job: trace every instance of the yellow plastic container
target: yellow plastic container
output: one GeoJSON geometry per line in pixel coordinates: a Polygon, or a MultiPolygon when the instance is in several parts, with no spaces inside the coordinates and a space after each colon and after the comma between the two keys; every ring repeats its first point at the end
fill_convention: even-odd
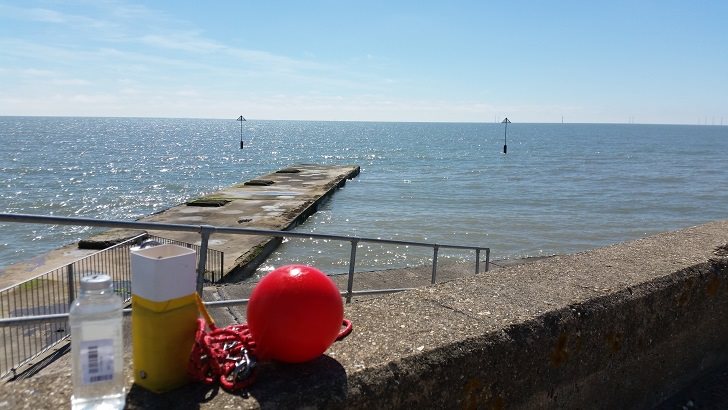
{"type": "Polygon", "coordinates": [[[197,327],[198,309],[196,302],[196,294],[195,251],[175,245],[161,245],[155,247],[132,251],[132,336],[134,379],[135,383],[151,391],[159,393],[171,390],[184,385],[190,381],[187,369],[197,327]]]}
{"type": "Polygon", "coordinates": [[[132,319],[133,355],[135,378],[135,383],[151,391],[159,393],[173,389],[187,384],[190,380],[187,374],[187,369],[197,327],[196,320],[198,316],[198,309],[193,294],[164,302],[154,302],[132,294],[132,303],[133,315],[132,319]]]}

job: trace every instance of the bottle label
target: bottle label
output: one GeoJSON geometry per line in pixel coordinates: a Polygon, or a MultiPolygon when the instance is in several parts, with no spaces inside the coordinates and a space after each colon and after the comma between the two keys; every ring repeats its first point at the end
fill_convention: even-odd
{"type": "Polygon", "coordinates": [[[114,375],[114,344],[112,339],[102,339],[98,340],[86,341],[80,343],[80,352],[83,384],[90,384],[112,380],[114,375]]]}

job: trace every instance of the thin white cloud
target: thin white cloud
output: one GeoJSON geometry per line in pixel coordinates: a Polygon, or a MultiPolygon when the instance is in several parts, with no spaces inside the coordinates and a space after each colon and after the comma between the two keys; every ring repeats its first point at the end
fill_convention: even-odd
{"type": "Polygon", "coordinates": [[[116,96],[112,94],[102,94],[76,94],[65,97],[68,102],[73,102],[85,104],[101,104],[106,103],[113,102],[117,100],[116,96]]]}
{"type": "MultiPolygon", "coordinates": [[[[170,69],[185,70],[202,74],[207,72],[212,80],[222,74],[228,78],[249,78],[270,79],[257,83],[273,85],[286,81],[292,85],[307,87],[340,87],[360,89],[367,84],[387,83],[370,78],[363,78],[359,63],[327,64],[308,58],[302,59],[261,50],[233,47],[204,36],[188,22],[179,21],[147,7],[112,1],[108,2],[87,2],[87,10],[94,15],[103,15],[104,20],[43,8],[4,7],[27,20],[69,25],[69,30],[75,30],[75,25],[94,29],[92,38],[95,49],[88,45],[66,43],[53,44],[51,37],[48,43],[39,43],[24,39],[0,38],[1,51],[15,57],[52,64],[61,60],[68,70],[84,72],[91,66],[102,72],[114,71],[118,72],[147,73],[158,72],[157,77],[162,75],[160,66],[170,69]],[[219,61],[201,59],[197,56],[215,54],[221,57],[219,61]],[[114,64],[116,71],[109,67],[114,64]]],[[[90,82],[91,78],[78,78],[90,82]]],[[[370,61],[371,55],[363,58],[370,61]]]]}
{"type": "Polygon", "coordinates": [[[168,57],[157,54],[151,54],[139,52],[127,51],[115,48],[107,47],[92,51],[86,55],[116,63],[120,63],[139,64],[147,67],[148,71],[160,66],[193,67],[200,67],[204,65],[195,61],[186,60],[181,58],[168,57]]]}
{"type": "Polygon", "coordinates": [[[184,51],[195,54],[204,54],[217,52],[240,59],[243,62],[262,66],[266,66],[266,70],[280,72],[292,72],[300,70],[324,70],[331,69],[331,66],[323,64],[310,60],[303,60],[259,50],[231,47],[201,36],[194,32],[168,32],[161,34],[151,34],[138,37],[139,42],[148,46],[179,51],[184,51]]]}
{"type": "Polygon", "coordinates": [[[113,26],[114,24],[104,20],[92,18],[85,16],[66,13],[55,10],[44,8],[24,8],[5,5],[0,5],[0,13],[7,18],[12,18],[18,20],[23,20],[44,23],[59,24],[66,25],[75,29],[85,27],[98,29],[99,28],[113,26]]]}
{"type": "Polygon", "coordinates": [[[192,90],[180,90],[173,93],[177,96],[184,97],[197,97],[201,95],[198,91],[192,90]]]}
{"type": "Polygon", "coordinates": [[[31,68],[13,69],[0,69],[0,71],[6,79],[9,78],[18,80],[31,81],[37,83],[48,84],[62,86],[80,86],[92,84],[89,81],[78,78],[68,78],[62,73],[55,71],[45,69],[31,68]]]}
{"type": "Polygon", "coordinates": [[[326,69],[331,67],[324,64],[305,60],[298,60],[285,56],[279,55],[264,51],[249,49],[238,49],[230,48],[227,52],[231,55],[253,63],[269,65],[274,69],[282,70],[301,69],[326,69]]]}
{"type": "Polygon", "coordinates": [[[11,56],[17,59],[25,61],[45,61],[49,64],[57,64],[59,61],[65,64],[72,63],[83,58],[90,53],[85,50],[79,50],[57,46],[52,46],[28,40],[7,38],[0,38],[0,56],[11,56]]]}
{"type": "MultiPolygon", "coordinates": [[[[111,1],[107,1],[102,3],[107,6],[105,11],[109,14],[118,18],[129,19],[145,19],[147,18],[164,19],[165,16],[152,10],[145,6],[140,4],[129,4],[121,2],[111,1]]],[[[98,5],[101,2],[94,1],[93,3],[98,5]]]]}
{"type": "Polygon", "coordinates": [[[143,89],[131,87],[124,87],[126,88],[121,88],[119,91],[120,94],[127,95],[139,95],[144,93],[143,89]]]}
{"type": "Polygon", "coordinates": [[[272,95],[248,93],[240,93],[235,90],[204,91],[182,86],[166,90],[130,86],[113,93],[58,93],[48,96],[40,88],[34,95],[26,95],[21,98],[0,97],[0,111],[10,115],[54,115],[87,116],[91,115],[184,117],[197,118],[226,118],[231,116],[230,110],[242,110],[247,117],[259,119],[402,121],[471,121],[492,122],[496,117],[499,121],[505,113],[519,123],[526,117],[530,121],[558,122],[563,114],[568,121],[585,115],[578,107],[544,105],[504,106],[485,101],[454,101],[434,99],[422,99],[396,98],[385,95],[361,94],[352,96],[343,94],[325,95],[314,93],[297,94],[289,93],[272,95]]]}
{"type": "Polygon", "coordinates": [[[51,77],[57,75],[55,72],[49,70],[32,68],[27,68],[25,69],[17,70],[18,73],[23,76],[34,77],[51,77]]]}
{"type": "MultiPolygon", "coordinates": [[[[176,20],[163,13],[144,6],[130,5],[114,1],[88,2],[83,7],[82,15],[45,8],[25,8],[0,5],[0,11],[10,18],[57,26],[56,30],[64,30],[64,40],[56,42],[53,36],[37,40],[32,36],[24,37],[8,35],[0,39],[0,71],[13,70],[3,61],[27,61],[26,73],[14,72],[15,79],[37,77],[40,81],[20,80],[17,97],[11,105],[7,97],[0,111],[40,115],[174,115],[198,117],[201,107],[217,107],[221,112],[226,108],[215,102],[236,100],[223,93],[264,96],[251,99],[251,105],[262,104],[271,107],[266,111],[268,118],[327,118],[326,109],[342,117],[365,107],[393,107],[381,99],[373,102],[353,102],[350,93],[385,93],[399,80],[395,77],[380,78],[377,74],[382,62],[375,54],[365,54],[361,57],[332,63],[319,61],[314,54],[301,54],[301,58],[237,46],[207,37],[189,22],[176,20]],[[264,97],[271,93],[301,89],[301,96],[285,100],[264,97]],[[322,93],[338,93],[335,98],[309,95],[315,90],[322,93]],[[74,36],[83,35],[91,41],[73,41],[74,36]],[[50,99],[43,91],[56,95],[50,99]],[[105,114],[102,109],[114,111],[105,114]],[[185,97],[182,104],[179,97],[185,97]]],[[[210,108],[205,108],[206,116],[225,116],[210,108]]]]}
{"type": "Polygon", "coordinates": [[[209,40],[198,38],[185,33],[177,33],[175,34],[159,35],[159,34],[139,36],[139,41],[144,44],[156,47],[175,50],[181,50],[194,53],[206,53],[224,50],[226,47],[215,42],[209,40]]]}
{"type": "Polygon", "coordinates": [[[63,14],[53,10],[34,8],[36,9],[19,10],[18,14],[22,17],[23,16],[31,20],[43,22],[58,23],[62,24],[68,22],[68,18],[63,14]]]}
{"type": "Polygon", "coordinates": [[[66,79],[60,78],[62,79],[55,79],[50,82],[55,85],[68,86],[85,86],[93,84],[89,81],[81,79],[65,78],[66,79]]]}

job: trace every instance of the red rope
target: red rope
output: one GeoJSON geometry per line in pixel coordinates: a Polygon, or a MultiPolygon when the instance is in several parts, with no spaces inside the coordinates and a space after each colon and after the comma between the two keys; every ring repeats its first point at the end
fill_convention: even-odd
{"type": "Polygon", "coordinates": [[[353,329],[352,323],[351,321],[347,319],[343,319],[343,323],[344,329],[340,331],[340,332],[335,341],[341,341],[351,333],[353,329]]]}
{"type": "MultiPolygon", "coordinates": [[[[254,382],[256,374],[256,344],[252,337],[247,324],[233,325],[223,328],[217,328],[213,323],[209,323],[210,331],[206,331],[208,323],[201,317],[198,321],[198,326],[188,368],[188,372],[193,379],[208,384],[212,384],[218,381],[222,387],[228,390],[238,390],[249,386],[254,382]]],[[[343,328],[337,337],[336,342],[342,340],[352,332],[352,322],[344,318],[343,328]]]]}
{"type": "Polygon", "coordinates": [[[203,319],[198,319],[198,328],[190,358],[188,371],[192,378],[207,384],[212,384],[218,381],[222,387],[232,391],[244,388],[254,383],[256,373],[255,360],[255,343],[249,331],[247,324],[233,325],[223,328],[218,328],[210,323],[210,332],[206,331],[207,322],[203,319]]]}

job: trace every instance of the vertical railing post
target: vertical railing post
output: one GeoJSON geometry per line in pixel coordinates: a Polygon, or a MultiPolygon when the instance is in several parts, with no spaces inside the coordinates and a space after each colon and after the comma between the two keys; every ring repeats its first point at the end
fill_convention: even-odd
{"type": "Polygon", "coordinates": [[[73,264],[68,264],[66,268],[67,279],[68,287],[68,302],[69,308],[75,299],[75,292],[74,275],[73,264]]]}
{"type": "Polygon", "coordinates": [[[475,273],[476,275],[479,274],[479,266],[480,252],[480,248],[478,248],[476,249],[475,266],[475,273]]]}
{"type": "Polygon", "coordinates": [[[216,282],[223,279],[222,278],[224,273],[224,252],[221,252],[220,255],[219,274],[219,279],[216,280],[216,282]]]}
{"type": "Polygon", "coordinates": [[[486,272],[489,271],[490,257],[490,248],[486,248],[486,259],[485,270],[486,272]]]}
{"type": "Polygon", "coordinates": [[[200,226],[201,243],[199,253],[197,272],[197,291],[201,298],[204,284],[204,276],[206,264],[208,247],[209,239],[210,234],[214,231],[214,228],[210,226],[200,226]]]}
{"type": "Polygon", "coordinates": [[[356,255],[356,251],[358,244],[358,239],[354,237],[351,241],[351,248],[348,278],[346,300],[346,304],[351,303],[353,288],[354,275],[356,255]]]}
{"type": "Polygon", "coordinates": [[[432,274],[431,283],[433,284],[437,283],[436,282],[437,262],[438,256],[439,245],[434,245],[433,248],[433,261],[432,274]]]}

